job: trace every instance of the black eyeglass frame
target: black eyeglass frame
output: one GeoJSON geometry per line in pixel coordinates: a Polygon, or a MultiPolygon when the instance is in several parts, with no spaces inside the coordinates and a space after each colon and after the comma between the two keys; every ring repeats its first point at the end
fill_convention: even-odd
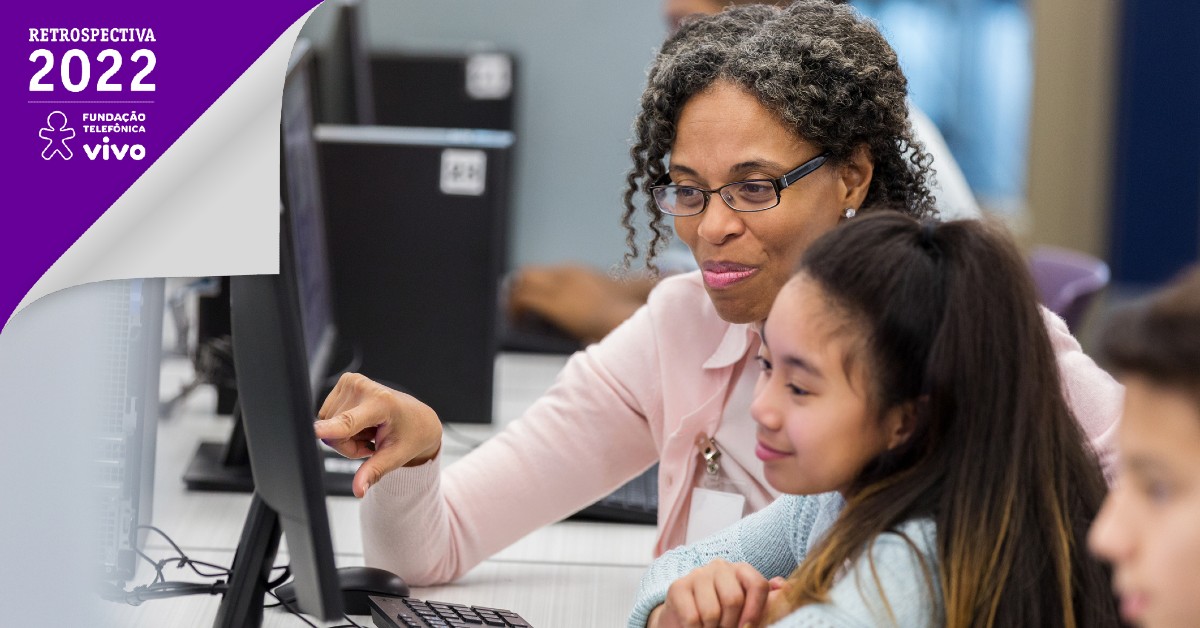
{"type": "Polygon", "coordinates": [[[791,185],[820,168],[830,157],[830,152],[823,152],[776,179],[750,179],[732,182],[713,189],[705,189],[694,186],[677,185],[670,183],[669,173],[664,173],[649,189],[657,209],[663,214],[676,217],[688,217],[698,215],[705,211],[714,193],[721,197],[723,202],[734,211],[744,213],[752,213],[764,211],[778,206],[781,202],[781,192],[791,185]],[[732,207],[720,192],[728,187],[747,183],[770,183],[775,191],[776,199],[775,203],[767,207],[747,210],[732,207]],[[702,193],[704,197],[704,203],[698,211],[690,213],[674,213],[664,210],[658,200],[655,190],[669,188],[693,190],[702,193]]]}

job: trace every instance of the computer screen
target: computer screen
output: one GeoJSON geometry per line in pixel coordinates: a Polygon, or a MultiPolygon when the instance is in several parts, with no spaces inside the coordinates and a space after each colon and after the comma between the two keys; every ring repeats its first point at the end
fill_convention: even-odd
{"type": "Polygon", "coordinates": [[[289,559],[300,611],[327,620],[341,616],[342,610],[325,499],[322,464],[311,426],[315,416],[308,380],[309,371],[299,295],[299,273],[294,264],[288,211],[282,212],[280,274],[231,277],[231,312],[234,356],[242,418],[255,489],[225,595],[215,625],[225,627],[252,627],[261,625],[264,596],[281,534],[286,535],[289,559]]]}
{"type": "Polygon", "coordinates": [[[320,394],[320,383],[327,374],[336,335],[333,316],[321,189],[316,145],[313,136],[314,118],[312,102],[313,60],[310,44],[301,38],[294,48],[283,90],[281,121],[282,195],[290,217],[300,301],[303,310],[302,325],[313,395],[320,394]]]}
{"type": "MultiPolygon", "coordinates": [[[[280,227],[293,245],[280,264],[293,267],[298,299],[310,402],[315,402],[324,392],[337,338],[331,301],[332,293],[325,235],[324,212],[316,146],[313,137],[313,109],[312,105],[313,53],[307,40],[299,39],[293,51],[284,84],[281,115],[281,198],[289,217],[280,227]]],[[[226,442],[206,442],[201,444],[184,474],[185,483],[191,490],[249,491],[254,488],[241,420],[235,411],[235,426],[226,442]]],[[[328,484],[335,493],[349,494],[354,465],[344,464],[330,471],[338,480],[328,484]]]]}

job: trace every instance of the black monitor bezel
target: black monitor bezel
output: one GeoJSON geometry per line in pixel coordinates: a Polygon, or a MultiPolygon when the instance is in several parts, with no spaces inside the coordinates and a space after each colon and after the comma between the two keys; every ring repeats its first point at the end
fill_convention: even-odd
{"type": "Polygon", "coordinates": [[[215,626],[261,626],[262,605],[280,534],[286,534],[299,611],[327,620],[341,616],[342,608],[325,497],[323,467],[311,426],[315,414],[310,393],[294,268],[290,266],[291,240],[285,213],[281,219],[280,242],[280,274],[232,277],[231,282],[231,304],[234,356],[242,418],[255,489],[228,586],[215,626]]]}

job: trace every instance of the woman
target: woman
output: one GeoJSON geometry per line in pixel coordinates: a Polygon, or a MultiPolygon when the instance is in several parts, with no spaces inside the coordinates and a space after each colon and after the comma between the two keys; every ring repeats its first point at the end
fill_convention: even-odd
{"type": "MultiPolygon", "coordinates": [[[[586,345],[602,339],[643,305],[659,277],[636,273],[618,278],[579,264],[559,264],[546,266],[525,266],[515,273],[509,286],[508,313],[515,326],[528,325],[530,318],[544,320],[574,339],[586,345]]],[[[936,125],[913,104],[909,103],[909,119],[913,126],[913,135],[928,153],[935,176],[930,185],[940,217],[944,219],[978,218],[981,213],[965,177],[936,125]]],[[[674,32],[687,17],[716,14],[729,5],[755,4],[788,5],[788,0],[664,0],[663,12],[670,31],[674,32]]],[[[673,247],[667,253],[668,261],[662,268],[669,273],[690,271],[696,268],[681,247],[673,247]]]]}
{"type": "Polygon", "coordinates": [[[1100,469],[1064,399],[1051,346],[1024,263],[1007,237],[979,222],[921,223],[891,211],[853,221],[822,237],[806,251],[799,271],[776,298],[763,331],[762,369],[751,411],[757,426],[757,451],[770,484],[786,494],[766,509],[693,546],[674,549],[656,561],[647,573],[630,626],[718,626],[736,628],[766,620],[780,626],[1117,626],[1116,606],[1103,567],[1088,555],[1083,541],[1107,489],[1100,469]],[[791,574],[772,594],[769,580],[791,574]]]}
{"type": "MultiPolygon", "coordinates": [[[[654,233],[648,261],[669,235],[662,212],[693,213],[687,203],[702,198],[701,213],[673,218],[677,233],[690,248],[702,270],[661,281],[643,308],[603,340],[570,359],[554,387],[520,419],[441,474],[438,461],[441,429],[433,409],[358,375],[345,375],[321,407],[315,433],[348,457],[367,457],[353,482],[356,495],[366,495],[361,514],[366,562],[389,569],[417,585],[454,580],[479,562],[538,527],[559,520],[604,495],[658,460],[660,464],[657,554],[768,505],[777,495],[762,476],[748,410],[755,381],[759,325],[808,244],[854,213],[900,209],[917,215],[929,212],[925,153],[912,140],[906,112],[905,80],[892,50],[876,29],[846,6],[809,0],[787,8],[747,6],[688,22],[665,43],[651,71],[638,120],[624,224],[631,226],[635,191],[651,192],[646,206],[654,233]],[[694,489],[727,491],[726,509],[691,514],[694,489]],[[711,188],[743,194],[731,202],[747,211],[735,211],[711,188]],[[770,186],[766,204],[754,198],[770,186]]],[[[1047,324],[1072,406],[1098,451],[1107,451],[1110,430],[1118,416],[1121,388],[1078,349],[1062,322],[1047,315],[1047,324]]]]}
{"type": "Polygon", "coordinates": [[[1151,628],[1194,627],[1200,617],[1200,455],[1200,267],[1195,268],[1147,303],[1126,311],[1111,322],[1102,348],[1126,387],[1125,409],[1118,436],[1119,478],[1090,533],[1090,547],[1114,566],[1113,584],[1121,599],[1121,612],[1128,621],[1151,628]]]}

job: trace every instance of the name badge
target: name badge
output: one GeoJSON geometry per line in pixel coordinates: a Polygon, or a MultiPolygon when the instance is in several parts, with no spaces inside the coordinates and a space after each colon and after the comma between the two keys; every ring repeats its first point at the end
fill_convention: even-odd
{"type": "Polygon", "coordinates": [[[700,487],[695,487],[692,492],[686,539],[685,543],[690,544],[709,536],[733,524],[742,518],[746,500],[744,495],[700,487]]]}

